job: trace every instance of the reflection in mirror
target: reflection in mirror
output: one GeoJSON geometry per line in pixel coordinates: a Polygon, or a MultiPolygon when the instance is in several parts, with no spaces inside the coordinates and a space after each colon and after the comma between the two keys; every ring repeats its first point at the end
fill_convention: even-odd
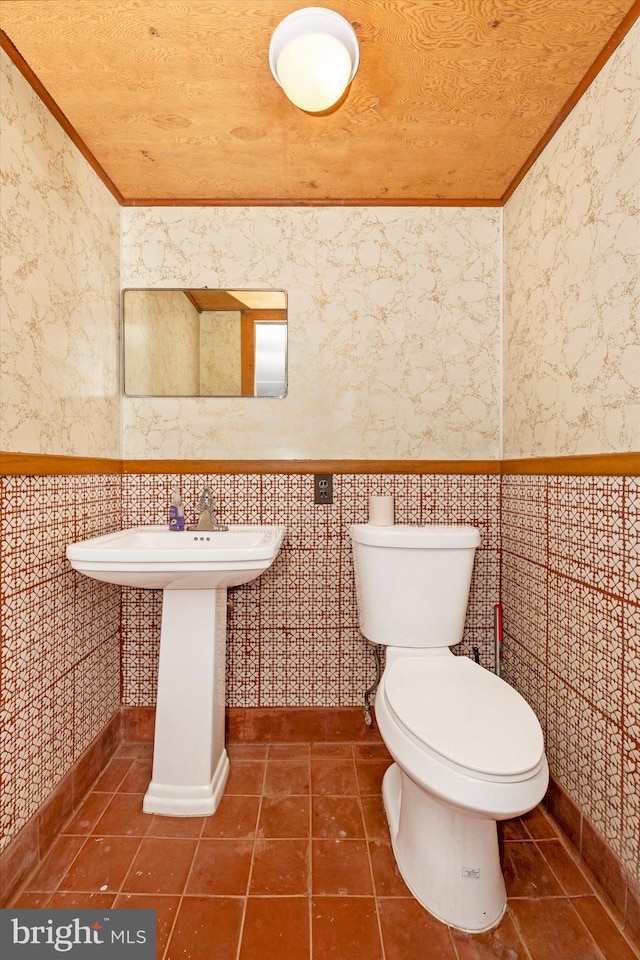
{"type": "Polygon", "coordinates": [[[214,290],[203,289],[128,289],[123,292],[122,311],[123,390],[125,395],[138,397],[183,396],[232,397],[241,396],[283,398],[287,392],[287,293],[281,290],[214,290]]]}

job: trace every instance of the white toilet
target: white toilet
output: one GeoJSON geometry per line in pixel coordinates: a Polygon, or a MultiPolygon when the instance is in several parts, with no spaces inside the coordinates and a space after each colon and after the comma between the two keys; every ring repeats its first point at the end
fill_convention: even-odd
{"type": "Polygon", "coordinates": [[[438,525],[427,526],[359,524],[351,526],[360,630],[369,641],[386,646],[386,663],[375,699],[375,715],[382,738],[395,761],[385,773],[382,790],[395,858],[402,877],[418,901],[437,918],[464,931],[479,932],[498,924],[506,908],[506,894],[499,856],[496,821],[522,815],[540,802],[548,786],[548,770],[540,724],[526,701],[505,681],[465,656],[454,656],[450,650],[462,637],[475,552],[480,543],[480,533],[475,527],[438,525]]]}

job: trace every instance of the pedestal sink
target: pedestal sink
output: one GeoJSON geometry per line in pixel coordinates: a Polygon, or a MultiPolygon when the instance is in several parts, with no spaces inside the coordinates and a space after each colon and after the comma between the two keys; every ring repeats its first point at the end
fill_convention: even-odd
{"type": "Polygon", "coordinates": [[[67,545],[67,558],[75,570],[92,578],[129,587],[163,589],[163,601],[152,779],[142,805],[145,812],[176,816],[209,815],[216,811],[230,770],[224,738],[227,587],[242,584],[257,578],[275,561],[285,534],[285,527],[276,525],[233,525],[224,531],[170,531],[164,526],[141,526],[67,545]]]}

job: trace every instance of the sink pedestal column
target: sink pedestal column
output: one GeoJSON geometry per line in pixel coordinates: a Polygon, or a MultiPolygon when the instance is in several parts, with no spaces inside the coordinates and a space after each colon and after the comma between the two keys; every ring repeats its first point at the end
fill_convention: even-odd
{"type": "Polygon", "coordinates": [[[206,590],[163,589],[163,603],[152,779],[143,802],[144,812],[175,816],[211,815],[218,806],[228,777],[229,763],[225,747],[225,660],[227,593],[226,588],[206,590]]]}

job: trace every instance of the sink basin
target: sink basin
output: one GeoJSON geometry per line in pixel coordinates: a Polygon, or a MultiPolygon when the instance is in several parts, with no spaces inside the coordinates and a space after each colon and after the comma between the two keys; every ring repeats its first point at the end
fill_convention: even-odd
{"type": "Polygon", "coordinates": [[[272,564],[280,549],[286,528],[278,525],[230,525],[228,531],[170,531],[166,526],[153,525],[130,528],[68,545],[67,558],[77,571],[94,579],[130,587],[178,590],[214,589],[238,585],[255,579],[272,564]]]}

